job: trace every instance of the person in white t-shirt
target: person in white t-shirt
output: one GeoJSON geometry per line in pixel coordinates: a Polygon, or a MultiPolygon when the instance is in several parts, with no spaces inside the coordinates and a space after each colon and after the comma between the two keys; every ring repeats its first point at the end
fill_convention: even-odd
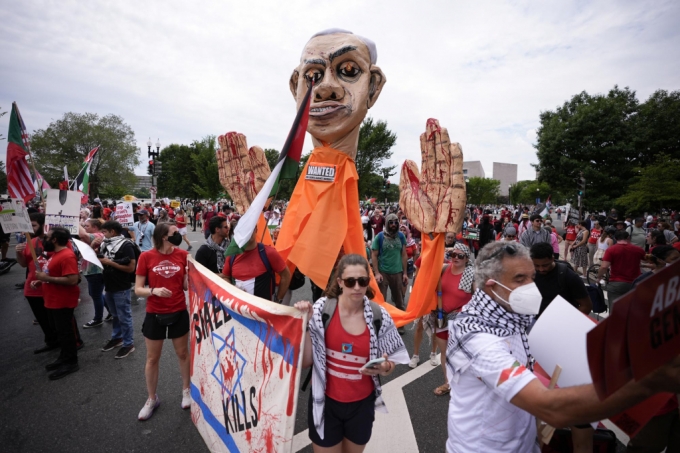
{"type": "Polygon", "coordinates": [[[540,451],[536,436],[535,416],[555,427],[566,427],[604,419],[640,402],[659,392],[677,393],[680,388],[680,356],[642,380],[630,383],[604,401],[600,401],[592,384],[549,390],[532,374],[533,360],[529,348],[526,330],[532,324],[541,304],[541,294],[533,281],[535,271],[527,248],[515,242],[495,242],[483,247],[476,260],[475,281],[477,288],[470,301],[453,321],[449,321],[449,337],[446,354],[447,370],[451,391],[448,415],[448,437],[446,448],[449,453],[493,452],[536,453],[540,451]]]}

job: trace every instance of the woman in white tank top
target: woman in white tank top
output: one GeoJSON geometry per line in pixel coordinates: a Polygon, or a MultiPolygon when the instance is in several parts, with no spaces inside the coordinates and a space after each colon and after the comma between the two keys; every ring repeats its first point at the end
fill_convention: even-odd
{"type": "Polygon", "coordinates": [[[594,264],[598,264],[600,263],[605,252],[613,243],[611,236],[614,236],[606,229],[602,233],[600,237],[597,242],[597,250],[594,256],[594,264]]]}

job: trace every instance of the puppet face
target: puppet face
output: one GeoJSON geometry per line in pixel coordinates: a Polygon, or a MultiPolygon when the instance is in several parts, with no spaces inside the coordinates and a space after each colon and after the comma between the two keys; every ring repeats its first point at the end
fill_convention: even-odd
{"type": "Polygon", "coordinates": [[[290,82],[290,87],[299,109],[310,83],[314,81],[309,117],[308,132],[316,139],[330,143],[338,141],[360,126],[369,108],[375,103],[385,81],[385,77],[377,66],[371,64],[369,49],[356,35],[339,33],[328,35],[318,36],[309,41],[304,49],[300,64],[293,73],[290,82]]]}

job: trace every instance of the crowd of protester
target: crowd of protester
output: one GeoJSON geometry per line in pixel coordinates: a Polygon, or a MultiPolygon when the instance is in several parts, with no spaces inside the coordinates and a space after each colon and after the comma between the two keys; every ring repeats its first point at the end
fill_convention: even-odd
{"type": "MultiPolygon", "coordinates": [[[[598,406],[596,401],[576,405],[591,396],[586,389],[564,396],[547,409],[531,372],[532,362],[525,333],[558,294],[587,316],[593,308],[582,278],[597,264],[597,280],[605,283],[609,307],[636,284],[680,258],[680,216],[676,210],[663,216],[621,217],[616,212],[588,214],[584,221],[568,218],[560,209],[538,212],[531,206],[468,206],[461,231],[446,234],[444,262],[436,292],[438,309],[414,322],[415,350],[409,355],[401,338],[405,327],[396,328],[388,312],[371,301],[370,274],[374,275],[384,299],[403,311],[420,266],[421,234],[397,204],[361,204],[360,209],[366,244],[366,255],[345,255],[341,248],[333,273],[322,288],[311,282],[313,301],[295,303],[296,308],[314,315],[308,330],[303,366],[315,365],[309,411],[310,437],[316,447],[349,446],[342,451],[361,451],[370,438],[374,411],[384,407],[378,375],[390,375],[397,364],[420,365],[420,346],[425,335],[430,339],[429,364],[442,367],[444,383],[433,390],[436,396],[450,395],[448,451],[502,451],[492,446],[504,443],[507,451],[529,451],[536,433],[529,419],[538,414],[557,425],[571,426],[575,451],[592,451],[593,430],[586,423],[615,413],[611,406],[598,406]],[[488,438],[479,434],[483,426],[494,427],[495,411],[512,414],[504,431],[488,438]],[[347,344],[355,344],[356,363],[346,363],[337,356],[347,344]],[[516,307],[513,294],[520,291],[536,305],[530,309],[516,307]],[[512,371],[507,383],[487,381],[508,369],[512,371]],[[373,348],[383,360],[373,366],[373,348]],[[494,343],[498,337],[506,339],[507,348],[494,343]],[[559,231],[552,223],[555,217],[563,223],[559,231]],[[473,412],[479,419],[464,420],[473,412]],[[564,408],[572,402],[580,409],[564,408]]],[[[292,274],[274,247],[262,244],[256,227],[240,255],[225,256],[240,217],[230,203],[192,200],[133,203],[133,225],[122,225],[116,219],[115,203],[95,199],[81,210],[78,238],[93,247],[104,269],[83,260],[65,228],[45,229],[45,215],[32,206],[33,245],[40,268],[36,269],[29,249],[18,235],[17,263],[26,269],[26,282],[20,285],[44,336],[44,345],[33,351],[37,354],[60,348],[59,358],[46,366],[50,379],[59,379],[79,370],[77,351],[84,346],[73,311],[80,301],[79,282],[84,276],[95,314],[82,328],[99,328],[111,321],[111,337],[100,349],[105,352],[116,350],[115,359],[123,359],[135,351],[131,298],[146,303],[146,314],[141,329],[147,350],[145,374],[148,397],[137,418],[147,421],[161,402],[157,393],[161,351],[165,339],[172,340],[182,379],[182,409],[190,408],[188,336],[189,320],[186,304],[188,250],[193,250],[187,231],[202,232],[206,241],[197,250],[195,260],[230,283],[252,294],[278,303],[291,304],[292,293],[307,282],[299,270],[292,274]]],[[[649,425],[656,438],[671,439],[667,427],[679,432],[677,397],[649,425]]],[[[279,200],[264,215],[274,245],[285,218],[287,203],[279,200]]],[[[645,431],[632,440],[628,451],[644,451],[650,434],[645,431]]],[[[619,410],[636,403],[636,397],[626,394],[613,406],[619,410]]],[[[2,258],[5,263],[9,236],[2,234],[2,258]]]]}

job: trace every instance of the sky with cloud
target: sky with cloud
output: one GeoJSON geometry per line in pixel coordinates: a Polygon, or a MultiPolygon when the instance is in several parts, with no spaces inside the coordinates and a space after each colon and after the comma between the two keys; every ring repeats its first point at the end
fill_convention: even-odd
{"type": "MultiPolygon", "coordinates": [[[[375,106],[368,112],[373,118],[386,121],[398,138],[390,164],[400,165],[405,159],[420,160],[419,139],[428,118],[436,118],[463,147],[465,160],[480,160],[488,178],[492,172],[492,162],[517,163],[520,179],[535,179],[535,135],[541,111],[552,110],[579,92],[605,93],[616,85],[633,88],[642,102],[657,89],[680,90],[680,1],[664,1],[432,1],[422,2],[400,1],[205,1],[30,1],[1,3],[0,109],[10,111],[12,100],[18,103],[29,131],[41,129],[70,111],[120,115],[133,129],[142,154],[137,174],[146,174],[146,141],[188,144],[207,135],[238,131],[247,135],[249,145],[281,149],[295,115],[295,104],[287,83],[308,38],[317,31],[333,27],[345,28],[377,42],[378,63],[388,80],[375,106]]],[[[9,114],[0,119],[0,131],[6,136],[9,114]]],[[[0,158],[4,160],[6,145],[1,143],[0,158]]],[[[308,135],[305,151],[312,148],[308,135]]]]}

